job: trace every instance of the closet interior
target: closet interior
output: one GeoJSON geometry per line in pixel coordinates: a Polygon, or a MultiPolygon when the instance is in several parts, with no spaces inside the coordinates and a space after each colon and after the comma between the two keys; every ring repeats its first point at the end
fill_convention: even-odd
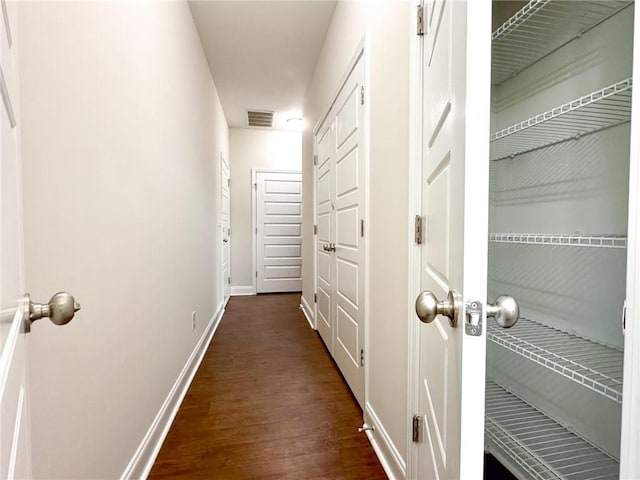
{"type": "Polygon", "coordinates": [[[585,1],[535,0],[528,2],[493,1],[492,74],[488,299],[507,293],[519,300],[520,320],[513,328],[503,329],[488,321],[485,448],[518,478],[549,479],[585,479],[618,478],[619,464],[623,361],[623,309],[625,292],[629,155],[632,75],[633,1],[585,1]]]}

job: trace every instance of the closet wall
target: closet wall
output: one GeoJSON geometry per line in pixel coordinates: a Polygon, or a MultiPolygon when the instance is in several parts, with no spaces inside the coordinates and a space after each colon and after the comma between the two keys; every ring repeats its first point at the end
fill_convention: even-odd
{"type": "Polygon", "coordinates": [[[622,390],[622,314],[625,286],[633,18],[633,2],[554,2],[541,6],[544,2],[531,2],[518,12],[515,2],[494,2],[494,18],[508,21],[494,24],[490,209],[489,278],[489,299],[504,293],[513,295],[520,303],[521,321],[510,330],[500,330],[489,324],[488,335],[487,448],[521,477],[548,478],[551,471],[563,478],[572,473],[578,478],[617,478],[622,390]]]}

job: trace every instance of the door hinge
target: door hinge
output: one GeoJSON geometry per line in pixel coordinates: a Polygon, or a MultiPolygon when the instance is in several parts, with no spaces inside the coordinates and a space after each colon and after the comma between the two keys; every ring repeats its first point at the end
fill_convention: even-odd
{"type": "Polygon", "coordinates": [[[318,232],[318,228],[317,224],[314,224],[313,228],[313,232],[315,236],[318,232]]]}
{"type": "Polygon", "coordinates": [[[255,184],[252,186],[254,186],[254,190],[258,191],[257,190],[257,183],[253,183],[255,184]]]}
{"type": "Polygon", "coordinates": [[[316,166],[317,166],[318,162],[318,155],[314,155],[313,158],[313,165],[316,166]]]}
{"type": "Polygon", "coordinates": [[[232,278],[228,277],[228,283],[230,284],[231,279],[232,278]]]}
{"type": "Polygon", "coordinates": [[[425,217],[416,214],[415,219],[415,243],[418,244],[422,244],[424,240],[424,229],[425,217]]]}
{"type": "Polygon", "coordinates": [[[361,349],[360,352],[360,367],[364,367],[364,349],[361,349]]]}
{"type": "Polygon", "coordinates": [[[256,235],[258,233],[258,229],[256,226],[255,231],[256,235]]]}
{"type": "Polygon", "coordinates": [[[365,88],[363,84],[360,91],[361,99],[360,104],[363,105],[365,104],[365,88]]]}
{"type": "Polygon", "coordinates": [[[421,419],[420,415],[415,414],[417,415],[413,415],[412,420],[412,441],[416,443],[420,441],[420,427],[421,419]]]}
{"type": "Polygon", "coordinates": [[[231,234],[231,230],[229,227],[228,232],[229,237],[231,234]]]}
{"type": "Polygon", "coordinates": [[[364,237],[364,221],[365,220],[361,219],[360,226],[360,236],[363,237],[364,237]]]}
{"type": "Polygon", "coordinates": [[[627,300],[625,299],[623,304],[622,315],[622,329],[623,335],[626,331],[626,327],[627,311],[627,300]]]}
{"type": "Polygon", "coordinates": [[[317,293],[314,293],[314,303],[317,303],[317,293]]]}
{"type": "Polygon", "coordinates": [[[423,36],[424,34],[424,7],[421,5],[417,5],[417,35],[419,36],[423,36]]]}
{"type": "Polygon", "coordinates": [[[255,275],[256,279],[258,277],[258,273],[256,270],[255,275]]]}
{"type": "Polygon", "coordinates": [[[227,182],[227,186],[230,187],[231,183],[230,178],[228,178],[227,182]]]}

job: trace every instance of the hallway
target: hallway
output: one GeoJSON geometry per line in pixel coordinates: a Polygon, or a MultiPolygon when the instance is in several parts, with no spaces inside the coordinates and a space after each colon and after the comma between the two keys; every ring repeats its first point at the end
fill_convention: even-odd
{"type": "Polygon", "coordinates": [[[187,394],[151,472],[150,479],[174,478],[247,479],[285,478],[296,479],[386,479],[385,475],[365,435],[356,430],[362,423],[362,413],[316,333],[311,330],[298,307],[300,294],[276,294],[231,298],[220,326],[187,394]]]}

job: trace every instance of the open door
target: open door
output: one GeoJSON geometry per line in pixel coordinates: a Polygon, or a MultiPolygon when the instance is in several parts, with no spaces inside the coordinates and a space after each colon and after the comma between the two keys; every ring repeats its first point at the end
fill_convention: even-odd
{"type": "Polygon", "coordinates": [[[485,350],[487,260],[490,103],[491,4],[489,0],[458,1],[430,0],[423,5],[422,64],[422,152],[421,194],[423,227],[417,232],[420,245],[420,294],[417,299],[413,330],[419,338],[413,358],[414,368],[414,460],[407,478],[481,479],[483,472],[485,350]]]}
{"type": "Polygon", "coordinates": [[[22,297],[24,293],[21,170],[19,140],[20,121],[18,91],[18,69],[16,52],[16,2],[7,2],[1,13],[4,17],[0,24],[0,90],[2,94],[2,105],[0,109],[0,281],[0,433],[0,478],[31,478],[30,434],[28,404],[29,391],[27,379],[25,315],[24,307],[28,307],[22,297]]]}
{"type": "Polygon", "coordinates": [[[30,425],[27,339],[26,334],[30,332],[32,323],[39,319],[48,318],[57,325],[66,325],[81,307],[71,295],[65,292],[56,293],[46,304],[33,303],[25,291],[22,216],[22,186],[20,144],[20,130],[21,124],[17,54],[17,2],[2,2],[0,25],[0,94],[2,99],[0,109],[0,479],[32,478],[31,433],[30,425]]]}

